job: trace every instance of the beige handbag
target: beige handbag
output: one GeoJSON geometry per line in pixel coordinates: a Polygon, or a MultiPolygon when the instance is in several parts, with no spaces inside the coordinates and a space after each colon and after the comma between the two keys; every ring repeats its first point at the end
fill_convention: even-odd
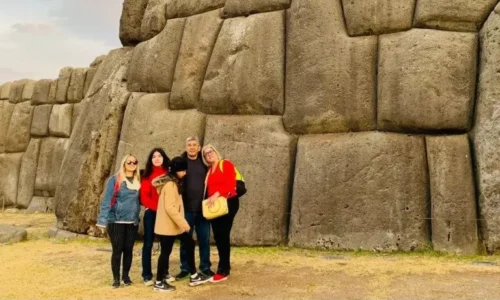
{"type": "Polygon", "coordinates": [[[227,214],[229,213],[228,205],[227,203],[227,199],[224,197],[218,197],[215,201],[212,207],[208,207],[208,200],[203,200],[202,203],[202,211],[203,215],[207,220],[211,220],[227,214]]]}

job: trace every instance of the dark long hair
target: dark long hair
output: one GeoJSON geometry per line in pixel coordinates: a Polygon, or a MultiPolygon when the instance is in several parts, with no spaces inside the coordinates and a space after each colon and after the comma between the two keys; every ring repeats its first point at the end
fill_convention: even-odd
{"type": "Polygon", "coordinates": [[[154,148],[149,154],[146,162],[146,166],[144,172],[140,175],[145,178],[149,177],[152,173],[153,169],[153,165],[152,160],[154,153],[157,152],[163,157],[163,161],[162,168],[167,172],[169,168],[170,160],[165,151],[163,148],[154,148]]]}

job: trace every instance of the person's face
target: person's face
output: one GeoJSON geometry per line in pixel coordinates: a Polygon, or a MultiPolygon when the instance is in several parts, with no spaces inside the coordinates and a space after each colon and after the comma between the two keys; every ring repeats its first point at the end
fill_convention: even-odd
{"type": "Polygon", "coordinates": [[[200,150],[200,146],[198,142],[193,140],[191,141],[189,141],[186,145],[186,151],[189,157],[196,157],[198,154],[200,150]]]}
{"type": "Polygon", "coordinates": [[[208,148],[206,149],[205,149],[203,154],[205,158],[205,160],[209,163],[207,164],[212,164],[218,160],[217,154],[212,148],[208,148]]]}
{"type": "Polygon", "coordinates": [[[137,170],[137,166],[138,162],[136,158],[132,156],[130,156],[126,159],[125,164],[125,170],[128,172],[133,172],[137,170]]]}
{"type": "Polygon", "coordinates": [[[184,170],[182,171],[177,171],[176,173],[177,177],[181,179],[182,178],[186,175],[186,171],[184,170]]]}
{"type": "Polygon", "coordinates": [[[162,155],[158,152],[154,152],[153,154],[152,161],[153,165],[157,167],[158,167],[162,166],[164,160],[162,155]]]}

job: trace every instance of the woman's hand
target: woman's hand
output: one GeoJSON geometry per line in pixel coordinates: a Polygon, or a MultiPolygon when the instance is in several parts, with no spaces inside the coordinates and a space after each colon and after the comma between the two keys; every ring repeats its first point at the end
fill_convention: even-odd
{"type": "Polygon", "coordinates": [[[217,192],[208,198],[208,202],[207,204],[210,209],[214,204],[217,199],[220,195],[219,192],[217,192]]]}
{"type": "Polygon", "coordinates": [[[190,229],[191,229],[188,223],[187,223],[181,228],[184,232],[189,233],[190,229]]]}

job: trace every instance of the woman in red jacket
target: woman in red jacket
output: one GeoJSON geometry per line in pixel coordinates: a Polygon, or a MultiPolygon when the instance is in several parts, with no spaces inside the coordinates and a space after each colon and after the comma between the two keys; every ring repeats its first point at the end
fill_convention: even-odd
{"type": "Polygon", "coordinates": [[[235,216],[239,208],[239,199],[236,193],[236,174],[234,166],[229,160],[224,160],[220,166],[221,155],[212,145],[208,145],[202,148],[203,159],[205,163],[209,168],[207,176],[206,190],[206,194],[208,201],[213,203],[220,196],[227,198],[229,213],[225,215],[212,220],[211,223],[217,248],[219,255],[219,263],[217,271],[211,281],[218,282],[226,280],[230,273],[230,234],[235,216]]]}
{"type": "Polygon", "coordinates": [[[144,242],[142,252],[142,278],[143,276],[145,286],[150,286],[154,284],[151,266],[151,261],[152,249],[155,236],[154,231],[159,196],[156,189],[152,184],[153,180],[159,177],[167,174],[170,160],[162,148],[155,148],[149,153],[144,172],[141,176],[142,180],[141,183],[140,198],[141,204],[146,209],[143,220],[144,230],[144,242]]]}

